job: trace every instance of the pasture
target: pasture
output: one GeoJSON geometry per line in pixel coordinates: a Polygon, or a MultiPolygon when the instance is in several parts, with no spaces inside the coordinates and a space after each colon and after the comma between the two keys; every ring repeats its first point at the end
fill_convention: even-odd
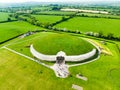
{"type": "Polygon", "coordinates": [[[116,19],[112,19],[98,18],[81,17],[75,17],[65,22],[63,22],[59,24],[58,24],[55,26],[53,27],[61,28],[65,28],[69,30],[78,30],[82,32],[103,32],[104,35],[108,35],[106,34],[111,33],[115,35],[116,36],[120,36],[118,32],[119,32],[120,28],[119,24],[120,22],[120,20],[116,19]]]}
{"type": "MultiPolygon", "coordinates": [[[[84,34],[69,33],[60,31],[46,30],[46,32],[38,32],[26,37],[22,38],[16,38],[2,44],[0,44],[0,90],[72,90],[72,83],[83,87],[83,90],[102,90],[116,90],[120,90],[120,42],[88,36],[84,34]],[[101,50],[100,58],[96,58],[98,59],[93,61],[86,64],[81,64],[82,62],[78,62],[74,63],[70,62],[66,62],[66,64],[73,65],[78,64],[82,65],[71,67],[69,69],[70,75],[66,78],[57,78],[53,70],[44,66],[44,64],[48,64],[46,65],[51,66],[56,62],[49,62],[40,60],[34,57],[30,52],[30,45],[33,44],[34,48],[39,52],[49,55],[54,55],[60,51],[64,51],[68,55],[77,55],[86,53],[90,51],[96,47],[86,40],[92,40],[101,50]],[[88,81],[85,81],[81,79],[76,78],[76,74],[87,77],[88,81]],[[36,59],[36,63],[34,60],[31,59],[36,59]]],[[[57,29],[62,28],[73,31],[79,30],[79,31],[84,33],[87,32],[101,32],[105,35],[108,35],[110,33],[114,34],[115,37],[120,36],[119,32],[120,28],[120,23],[119,16],[109,15],[96,14],[84,13],[77,13],[79,14],[83,14],[87,15],[92,17],[83,17],[76,16],[66,21],[64,21],[52,27],[56,27],[57,29]],[[104,18],[91,18],[94,16],[106,17],[104,18]],[[116,19],[108,19],[108,17],[118,18],[116,19]]],[[[26,32],[31,31],[40,30],[44,30],[44,28],[39,27],[26,22],[21,20],[18,21],[1,23],[0,24],[0,42],[4,41],[26,32]]],[[[45,7],[39,6],[35,6],[30,8],[37,14],[51,14],[49,15],[41,15],[29,14],[34,17],[41,23],[44,24],[51,24],[61,20],[63,16],[66,17],[65,15],[70,15],[76,13],[74,12],[51,11],[47,10],[52,10],[52,6],[45,7]],[[54,14],[59,14],[58,16],[54,14]]],[[[8,18],[8,13],[4,13],[0,12],[0,21],[6,21],[8,18]]],[[[24,16],[24,14],[21,14],[20,17],[25,18],[31,21],[33,20],[28,17],[24,16]]]]}
{"type": "Polygon", "coordinates": [[[10,13],[8,13],[0,12],[0,21],[7,21],[8,18],[10,13]]]}
{"type": "Polygon", "coordinates": [[[36,26],[34,26],[28,23],[21,21],[15,21],[17,22],[13,22],[1,23],[0,26],[0,42],[4,41],[11,38],[26,32],[29,31],[39,30],[43,28],[41,28],[36,26]]]}
{"type": "Polygon", "coordinates": [[[52,14],[61,15],[70,15],[75,13],[76,12],[71,12],[59,11],[40,11],[42,12],[37,12],[37,14],[47,14],[54,15],[52,14]]]}
{"type": "Polygon", "coordinates": [[[31,15],[33,16],[42,23],[50,23],[48,24],[54,23],[61,20],[62,18],[62,16],[58,16],[48,15],[31,15]]]}
{"type": "MultiPolygon", "coordinates": [[[[3,21],[7,21],[10,13],[0,12],[0,22],[3,21]]],[[[14,20],[16,19],[12,18],[10,19],[14,20]]]]}
{"type": "Polygon", "coordinates": [[[92,17],[98,17],[105,18],[109,18],[120,19],[120,16],[119,15],[115,15],[105,14],[100,14],[88,13],[79,13],[76,15],[84,15],[82,14],[92,17]]]}

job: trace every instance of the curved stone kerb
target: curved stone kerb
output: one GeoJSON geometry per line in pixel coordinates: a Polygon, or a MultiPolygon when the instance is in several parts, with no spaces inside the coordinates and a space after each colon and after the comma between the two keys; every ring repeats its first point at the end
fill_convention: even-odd
{"type": "Polygon", "coordinates": [[[91,51],[85,54],[80,55],[66,56],[65,52],[61,51],[56,54],[58,55],[46,55],[39,52],[34,49],[33,45],[30,46],[30,51],[32,54],[32,55],[41,60],[52,61],[56,61],[56,57],[60,56],[64,56],[65,57],[65,61],[75,62],[80,61],[82,61],[88,59],[92,57],[96,54],[96,49],[94,49],[91,51]]]}

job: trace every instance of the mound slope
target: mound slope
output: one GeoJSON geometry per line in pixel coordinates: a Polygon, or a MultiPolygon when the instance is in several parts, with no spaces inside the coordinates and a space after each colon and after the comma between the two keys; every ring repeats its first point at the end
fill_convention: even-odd
{"type": "Polygon", "coordinates": [[[35,49],[40,52],[44,54],[54,55],[58,53],[56,52],[63,51],[68,55],[76,55],[83,54],[89,52],[94,48],[95,48],[93,45],[86,41],[82,39],[77,37],[64,34],[49,34],[51,35],[44,36],[40,38],[35,42],[33,44],[35,49]]]}

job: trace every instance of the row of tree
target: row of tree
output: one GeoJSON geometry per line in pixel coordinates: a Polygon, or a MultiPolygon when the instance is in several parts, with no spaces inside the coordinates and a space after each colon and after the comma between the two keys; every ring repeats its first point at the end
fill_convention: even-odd
{"type": "Polygon", "coordinates": [[[84,33],[89,36],[93,36],[98,38],[102,38],[112,40],[120,41],[120,37],[116,36],[115,37],[113,33],[109,33],[106,35],[103,34],[103,32],[94,33],[92,32],[86,32],[88,33],[84,33]]]}
{"type": "Polygon", "coordinates": [[[73,14],[67,17],[64,16],[61,18],[62,19],[53,23],[45,23],[41,22],[35,18],[36,17],[29,15],[31,14],[22,14],[14,13],[16,14],[12,14],[11,17],[15,17],[16,19],[26,21],[34,25],[42,27],[49,29],[51,29],[51,27],[53,27],[55,25],[68,20],[74,17],[75,17],[76,14],[73,14]]]}
{"type": "Polygon", "coordinates": [[[75,16],[86,17],[98,18],[102,18],[115,19],[120,19],[120,16],[119,18],[114,16],[115,17],[111,16],[100,16],[96,15],[92,16],[84,14],[80,14],[75,16]]]}
{"type": "MultiPolygon", "coordinates": [[[[14,17],[15,17],[19,20],[27,21],[28,22],[32,24],[32,25],[41,26],[39,27],[44,27],[44,28],[56,31],[59,31],[73,33],[84,34],[84,33],[82,33],[78,30],[75,31],[63,29],[55,28],[53,26],[60,23],[68,20],[76,16],[76,14],[72,15],[68,17],[67,18],[63,16],[61,20],[51,24],[47,23],[43,23],[37,20],[36,19],[36,18],[28,14],[24,14],[23,16],[25,17],[21,17],[17,14],[15,14],[14,17]],[[28,18],[25,18],[26,17],[28,18]]],[[[103,32],[95,33],[91,32],[87,32],[87,34],[86,32],[85,35],[92,36],[99,38],[102,38],[111,40],[115,40],[120,41],[120,37],[113,36],[115,35],[111,33],[110,33],[106,35],[103,34],[103,32]]]]}

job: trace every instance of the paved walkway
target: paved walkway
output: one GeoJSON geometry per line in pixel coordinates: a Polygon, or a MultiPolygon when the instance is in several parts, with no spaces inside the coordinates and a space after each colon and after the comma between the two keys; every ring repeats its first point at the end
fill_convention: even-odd
{"type": "Polygon", "coordinates": [[[83,90],[83,87],[73,84],[72,83],[72,88],[76,90],[83,90]]]}
{"type": "Polygon", "coordinates": [[[81,76],[78,74],[77,73],[76,77],[82,80],[87,81],[89,79],[87,77],[81,76]]]}
{"type": "Polygon", "coordinates": [[[64,78],[68,77],[69,73],[68,66],[65,64],[56,64],[56,63],[52,66],[51,67],[54,71],[57,77],[64,78]]]}

